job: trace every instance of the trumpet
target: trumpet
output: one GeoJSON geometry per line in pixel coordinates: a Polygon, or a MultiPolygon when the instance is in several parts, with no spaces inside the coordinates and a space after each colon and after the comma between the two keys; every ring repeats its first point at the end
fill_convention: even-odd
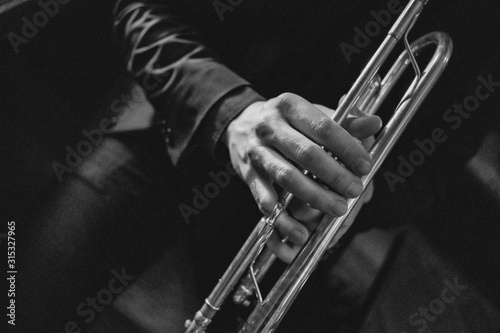
{"type": "MultiPolygon", "coordinates": [[[[450,59],[453,47],[450,37],[442,32],[433,32],[421,37],[410,45],[408,41],[408,34],[428,0],[410,0],[373,56],[363,70],[339,106],[333,117],[334,122],[342,123],[354,106],[368,114],[375,114],[410,63],[415,71],[415,77],[396,108],[392,117],[377,137],[369,152],[373,162],[372,171],[361,178],[365,190],[387,156],[441,75],[450,59]],[[405,49],[381,81],[378,73],[399,40],[403,41],[405,49]],[[435,46],[435,51],[425,69],[421,72],[415,57],[431,46],[435,46]]],[[[358,201],[360,197],[348,199],[348,206],[346,214],[340,217],[324,216],[317,228],[265,298],[263,298],[257,284],[274,260],[274,256],[268,250],[262,251],[274,228],[274,223],[281,211],[287,208],[294,196],[286,191],[269,216],[263,216],[226,271],[193,319],[185,322],[186,333],[204,333],[212,319],[247,271],[248,274],[238,288],[234,299],[239,303],[246,303],[248,297],[255,293],[258,300],[257,304],[239,333],[274,332],[301,289],[318,264],[358,201]]],[[[304,174],[310,174],[305,169],[304,174]]]]}

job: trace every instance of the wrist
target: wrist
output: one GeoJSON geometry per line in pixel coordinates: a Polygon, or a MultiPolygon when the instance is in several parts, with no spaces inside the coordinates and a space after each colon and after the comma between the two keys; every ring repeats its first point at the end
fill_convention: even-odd
{"type": "MultiPolygon", "coordinates": [[[[238,124],[247,122],[247,118],[256,112],[265,101],[256,101],[247,106],[243,111],[230,121],[228,125],[222,133],[220,139],[220,140],[227,148],[229,145],[229,139],[232,134],[239,128],[238,124]]],[[[242,127],[245,128],[245,126],[242,127]]]]}

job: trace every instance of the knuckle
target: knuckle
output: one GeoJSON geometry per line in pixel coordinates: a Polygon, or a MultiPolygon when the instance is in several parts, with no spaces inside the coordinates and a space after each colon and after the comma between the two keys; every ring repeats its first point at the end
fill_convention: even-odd
{"type": "Polygon", "coordinates": [[[266,141],[270,141],[274,139],[275,135],[275,131],[269,120],[263,120],[259,122],[258,122],[255,128],[255,132],[257,136],[261,139],[266,141]]]}
{"type": "Polygon", "coordinates": [[[292,108],[297,104],[299,99],[298,96],[292,93],[287,92],[281,94],[276,98],[277,108],[282,112],[286,112],[292,108]]]}
{"type": "Polygon", "coordinates": [[[281,186],[286,187],[288,183],[289,184],[291,176],[292,176],[292,171],[289,167],[281,166],[282,167],[277,167],[274,171],[274,177],[277,183],[278,182],[281,186]]]}
{"type": "Polygon", "coordinates": [[[334,125],[333,120],[332,120],[328,118],[321,118],[321,119],[312,125],[312,130],[319,136],[317,137],[323,138],[327,137],[334,129],[334,125]]]}
{"type": "Polygon", "coordinates": [[[253,147],[249,149],[248,150],[246,154],[251,163],[254,164],[260,161],[262,156],[262,147],[260,146],[256,146],[258,147],[253,147]]]}
{"type": "Polygon", "coordinates": [[[268,100],[264,103],[263,108],[264,111],[275,110],[277,106],[279,103],[280,97],[278,96],[279,97],[272,98],[268,100]]]}
{"type": "Polygon", "coordinates": [[[310,164],[314,161],[317,150],[315,146],[310,144],[306,144],[299,147],[296,153],[297,158],[297,162],[305,164],[310,164]]]}
{"type": "Polygon", "coordinates": [[[330,187],[334,188],[339,189],[339,187],[346,187],[348,182],[348,176],[345,172],[339,171],[337,171],[332,174],[332,175],[329,182],[330,187]]]}
{"type": "Polygon", "coordinates": [[[263,202],[260,198],[257,198],[255,199],[259,210],[260,210],[260,212],[266,216],[269,216],[272,212],[272,208],[270,208],[270,206],[263,202]]]}
{"type": "Polygon", "coordinates": [[[297,95],[294,94],[289,92],[287,92],[280,94],[277,98],[277,100],[281,103],[282,103],[286,104],[291,102],[295,100],[297,96],[297,95]]]}

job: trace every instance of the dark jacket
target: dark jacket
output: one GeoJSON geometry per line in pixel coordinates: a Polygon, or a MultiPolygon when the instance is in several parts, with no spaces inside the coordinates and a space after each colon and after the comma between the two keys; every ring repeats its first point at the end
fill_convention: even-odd
{"type": "MultiPolygon", "coordinates": [[[[115,32],[124,54],[128,69],[144,87],[157,110],[165,117],[168,130],[168,151],[175,165],[197,146],[202,146],[213,158],[224,156],[215,153],[220,135],[231,119],[253,102],[288,91],[299,94],[313,102],[335,107],[340,96],[346,92],[359,71],[372,54],[406,3],[398,0],[372,2],[369,7],[362,1],[280,1],[221,0],[211,1],[189,0],[180,1],[156,0],[119,0],[115,7],[115,32]],[[149,90],[145,82],[160,83],[149,90]]],[[[426,105],[427,109],[444,110],[456,99],[467,95],[469,89],[473,89],[478,75],[498,72],[498,29],[494,13],[498,5],[493,1],[485,1],[479,5],[469,0],[429,2],[409,38],[435,30],[450,32],[455,43],[455,53],[442,83],[438,84],[433,102],[426,105]]],[[[429,113],[424,117],[426,123],[441,121],[429,113]]]]}
{"type": "Polygon", "coordinates": [[[346,77],[345,61],[338,46],[342,35],[338,31],[348,31],[341,13],[355,13],[360,11],[360,4],[355,1],[339,10],[335,4],[321,2],[313,3],[272,1],[232,1],[233,5],[219,1],[118,1],[115,10],[115,32],[124,52],[128,70],[140,81],[161,82],[155,89],[146,89],[149,97],[159,112],[163,113],[170,132],[168,150],[175,165],[192,148],[190,144],[202,145],[212,157],[221,157],[214,152],[220,135],[231,119],[250,104],[289,90],[316,101],[334,105],[346,85],[339,85],[340,77],[346,77]],[[331,40],[331,45],[325,44],[325,40],[331,40]],[[340,75],[333,75],[339,69],[340,75]]]}

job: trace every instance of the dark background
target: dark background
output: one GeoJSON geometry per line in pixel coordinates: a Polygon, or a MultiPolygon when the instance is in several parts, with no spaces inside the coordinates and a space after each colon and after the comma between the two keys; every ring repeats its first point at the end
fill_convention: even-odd
{"type": "MultiPolygon", "coordinates": [[[[59,13],[26,44],[21,44],[16,55],[6,36],[11,31],[21,35],[22,16],[31,17],[39,8],[35,2],[27,2],[0,14],[0,217],[3,222],[16,220],[21,240],[18,251],[22,251],[22,239],[33,239],[36,218],[48,203],[52,194],[60,185],[51,165],[53,161],[64,161],[67,145],[74,147],[83,137],[82,128],[93,128],[96,121],[110,114],[109,104],[125,90],[130,79],[124,72],[124,66],[111,32],[112,1],[73,1],[60,7],[59,13]]],[[[456,131],[446,129],[449,139],[393,194],[379,176],[376,197],[363,216],[371,214],[369,223],[389,228],[407,223],[417,227],[435,251],[452,262],[454,267],[472,281],[481,294],[498,307],[500,303],[499,266],[500,207],[498,190],[499,124],[498,90],[456,131]],[[469,162],[483,144],[484,161],[497,172],[487,173],[483,167],[473,168],[469,162]]],[[[451,63],[430,98],[408,130],[408,135],[398,145],[383,168],[396,173],[398,155],[407,156],[416,148],[412,140],[428,138],[433,128],[449,125],[443,123],[442,116],[445,111],[474,92],[479,74],[486,77],[490,74],[499,81],[499,11],[497,1],[430,1],[411,35],[415,36],[434,30],[446,31],[453,37],[455,50],[451,63]]],[[[310,62],[301,68],[318,76],[314,79],[323,83],[324,90],[311,89],[298,84],[304,78],[292,70],[277,86],[301,94],[310,99],[333,107],[383,38],[382,33],[348,65],[338,46],[343,41],[353,44],[354,34],[352,27],[362,27],[371,20],[368,10],[386,8],[384,1],[368,5],[354,1],[350,6],[355,15],[337,16],[338,24],[345,27],[329,45],[324,45],[319,53],[311,52],[310,62]],[[329,54],[333,55],[323,71],[314,71],[309,68],[329,54]],[[335,78],[327,74],[338,69],[335,78]]],[[[257,86],[269,97],[278,92],[274,85],[255,74],[257,86]]],[[[281,10],[299,13],[301,9],[278,1],[273,4],[278,20],[281,10]]],[[[237,26],[239,14],[237,9],[225,24],[237,26]]],[[[194,183],[206,181],[185,178],[187,194],[194,183]]],[[[293,58],[278,64],[289,69],[294,67],[293,58]]],[[[204,176],[214,166],[205,164],[199,173],[204,176]]],[[[218,208],[214,208],[198,219],[211,218],[218,208]]],[[[75,306],[69,301],[68,310],[61,308],[61,313],[74,311],[75,306]]],[[[19,322],[31,314],[19,311],[19,322]]],[[[203,291],[212,283],[202,281],[203,291]]],[[[248,68],[248,73],[258,73],[257,68],[248,68]]],[[[277,65],[271,59],[264,67],[277,65]]],[[[317,21],[330,19],[327,13],[317,21]]],[[[171,220],[183,223],[178,215],[171,220]]],[[[79,291],[84,297],[92,292],[79,291]]],[[[210,274],[217,276],[218,272],[215,268],[210,274]]],[[[297,23],[297,32],[303,28],[297,23]]],[[[51,306],[39,304],[43,309],[51,306]]]]}

